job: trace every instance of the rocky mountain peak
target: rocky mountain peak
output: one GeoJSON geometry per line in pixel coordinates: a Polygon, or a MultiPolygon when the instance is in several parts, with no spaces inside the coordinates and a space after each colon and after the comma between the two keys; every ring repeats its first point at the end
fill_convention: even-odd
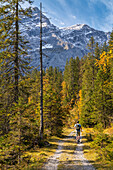
{"type": "MultiPolygon", "coordinates": [[[[87,54],[88,50],[86,47],[92,35],[97,43],[102,44],[106,41],[107,42],[109,38],[110,33],[104,33],[106,32],[96,30],[85,24],[78,24],[71,26],[63,28],[59,28],[52,24],[51,23],[48,18],[44,15],[43,16],[42,32],[43,42],[43,53],[45,53],[47,57],[43,56],[43,66],[45,69],[50,66],[57,67],[61,68],[60,69],[60,70],[64,70],[65,64],[67,59],[72,58],[70,57],[76,58],[77,56],[81,58],[82,57],[87,54]]],[[[22,29],[23,34],[27,39],[29,41],[30,51],[29,49],[29,54],[32,58],[32,62],[31,64],[36,67],[38,66],[40,61],[39,58],[39,46],[40,38],[39,40],[40,34],[40,11],[37,7],[33,7],[35,8],[32,8],[32,17],[22,18],[22,26],[20,26],[21,31],[22,29]],[[22,27],[24,23],[25,27],[22,27]]]]}
{"type": "Polygon", "coordinates": [[[38,13],[37,12],[39,13],[41,11],[37,8],[39,7],[32,7],[32,12],[38,13]]]}

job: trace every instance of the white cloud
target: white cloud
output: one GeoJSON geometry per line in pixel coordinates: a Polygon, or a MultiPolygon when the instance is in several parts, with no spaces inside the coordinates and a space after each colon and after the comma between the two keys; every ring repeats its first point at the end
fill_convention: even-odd
{"type": "Polygon", "coordinates": [[[66,3],[66,0],[57,0],[61,7],[63,7],[64,13],[66,16],[66,17],[70,16],[68,15],[72,13],[72,9],[69,7],[71,6],[66,3]]]}
{"type": "MultiPolygon", "coordinates": [[[[100,2],[104,4],[106,7],[108,11],[108,14],[107,12],[105,19],[104,17],[104,22],[99,25],[101,26],[99,26],[101,30],[106,31],[111,31],[113,26],[113,0],[100,0],[100,2]]],[[[98,3],[98,0],[89,0],[90,5],[92,5],[92,3],[98,3]]],[[[95,24],[94,22],[93,26],[95,24]]]]}
{"type": "Polygon", "coordinates": [[[25,8],[29,8],[31,6],[28,2],[24,2],[23,4],[22,2],[22,7],[25,8]]]}
{"type": "Polygon", "coordinates": [[[106,5],[110,10],[113,10],[113,0],[108,0],[110,1],[106,0],[99,0],[106,5]]]}
{"type": "Polygon", "coordinates": [[[56,24],[57,24],[62,27],[63,26],[66,24],[60,19],[58,18],[52,18],[52,22],[56,24]]]}
{"type": "Polygon", "coordinates": [[[103,2],[106,6],[109,11],[109,12],[105,19],[105,24],[104,25],[106,30],[112,31],[113,23],[113,0],[108,0],[110,1],[106,0],[101,0],[101,2],[103,2]]]}
{"type": "Polygon", "coordinates": [[[74,15],[70,16],[74,19],[76,19],[76,16],[74,15]]]}
{"type": "Polygon", "coordinates": [[[64,26],[65,24],[65,23],[61,21],[60,24],[60,25],[64,26]]]}
{"type": "Polygon", "coordinates": [[[64,1],[66,0],[57,0],[61,5],[62,6],[67,6],[66,2],[64,1]]]}

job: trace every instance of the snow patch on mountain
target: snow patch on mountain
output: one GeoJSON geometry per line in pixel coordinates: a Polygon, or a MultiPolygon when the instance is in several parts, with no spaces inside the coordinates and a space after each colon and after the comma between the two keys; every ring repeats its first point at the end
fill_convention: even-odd
{"type": "Polygon", "coordinates": [[[42,49],[52,48],[54,47],[50,44],[47,44],[43,46],[42,49]]]}

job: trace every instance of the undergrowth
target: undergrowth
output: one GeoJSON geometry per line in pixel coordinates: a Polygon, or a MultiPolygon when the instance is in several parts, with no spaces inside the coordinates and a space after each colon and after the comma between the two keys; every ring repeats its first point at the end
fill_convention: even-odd
{"type": "Polygon", "coordinates": [[[108,169],[109,169],[113,168],[113,134],[107,133],[107,129],[106,131],[104,130],[98,131],[94,129],[90,130],[87,130],[86,134],[86,138],[87,140],[86,145],[88,145],[90,149],[89,150],[85,149],[88,147],[84,146],[84,151],[86,152],[86,156],[88,159],[88,154],[93,155],[92,158],[95,154],[95,158],[92,159],[95,161],[96,168],[99,169],[103,168],[108,169]]]}

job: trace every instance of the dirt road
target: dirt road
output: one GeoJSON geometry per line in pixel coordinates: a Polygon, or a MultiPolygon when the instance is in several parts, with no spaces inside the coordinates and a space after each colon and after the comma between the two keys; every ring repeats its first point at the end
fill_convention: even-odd
{"type": "MultiPolygon", "coordinates": [[[[56,151],[53,156],[49,158],[43,169],[44,170],[95,170],[95,168],[89,163],[87,159],[84,158],[83,149],[83,143],[76,144],[75,135],[73,130],[67,137],[61,140],[59,140],[58,145],[58,147],[56,151]]],[[[82,143],[82,138],[81,141],[82,143]]]]}

